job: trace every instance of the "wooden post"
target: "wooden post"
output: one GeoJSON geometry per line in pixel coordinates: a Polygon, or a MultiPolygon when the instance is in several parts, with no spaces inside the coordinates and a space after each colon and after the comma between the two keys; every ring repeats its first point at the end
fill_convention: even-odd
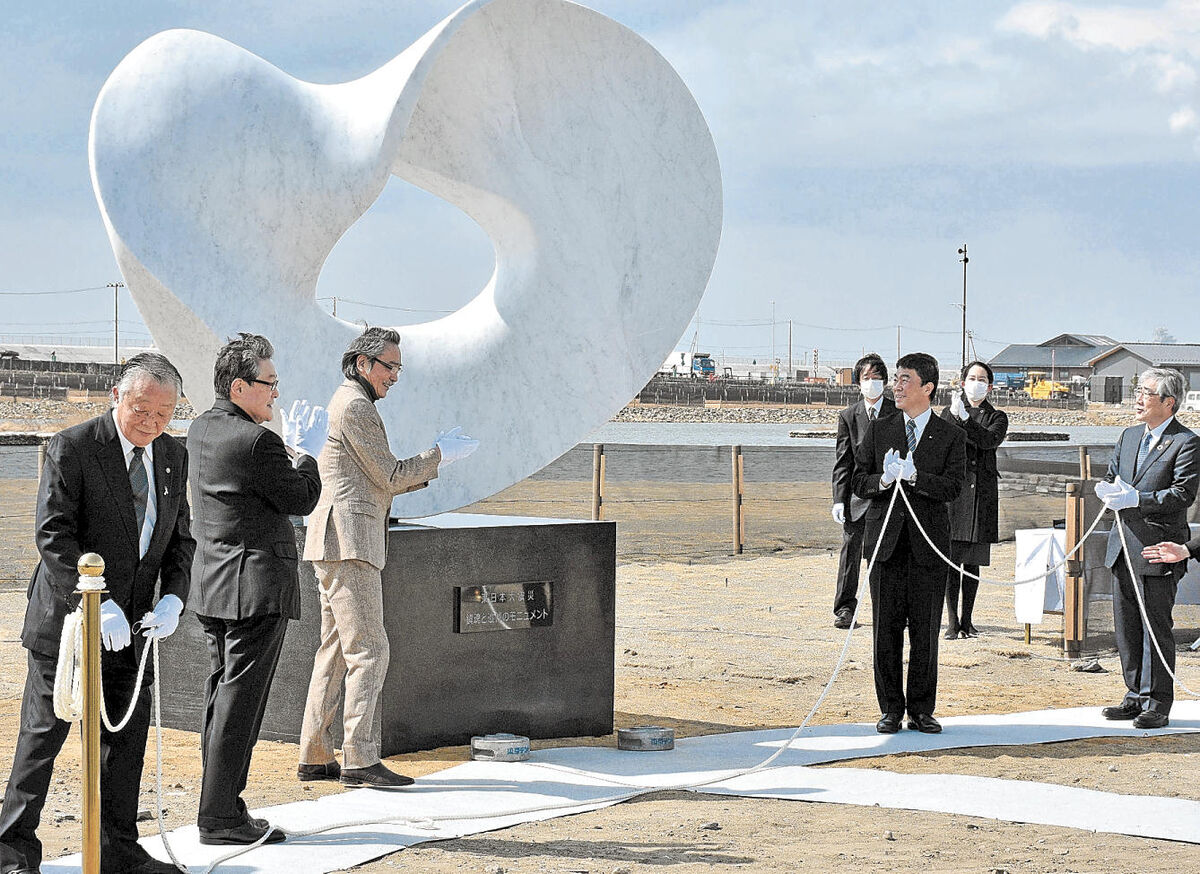
{"type": "Polygon", "coordinates": [[[44,467],[46,455],[46,445],[44,442],[40,442],[37,447],[37,472],[39,483],[41,478],[44,467]]]}
{"type": "MultiPolygon", "coordinates": [[[[1084,618],[1084,577],[1082,549],[1066,563],[1063,599],[1064,621],[1063,648],[1066,658],[1080,658],[1086,633],[1084,618]]],[[[1083,529],[1083,509],[1082,486],[1078,483],[1068,483],[1066,497],[1066,550],[1069,554],[1079,542],[1083,529]]]]}
{"type": "Polygon", "coordinates": [[[734,554],[742,554],[744,539],[743,492],[743,476],[744,470],[742,458],[742,448],[739,444],[732,447],[732,501],[734,554]]]}
{"type": "Polygon", "coordinates": [[[603,492],[605,467],[604,458],[604,444],[594,444],[593,453],[593,478],[591,520],[598,521],[603,519],[603,492]]]}
{"type": "Polygon", "coordinates": [[[1089,478],[1088,474],[1090,466],[1087,447],[1082,445],[1078,447],[1079,456],[1080,478],[1085,480],[1089,478]]]}

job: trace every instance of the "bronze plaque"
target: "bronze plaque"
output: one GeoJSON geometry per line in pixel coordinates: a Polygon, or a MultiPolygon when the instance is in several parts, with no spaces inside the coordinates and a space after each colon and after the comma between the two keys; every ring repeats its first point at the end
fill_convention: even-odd
{"type": "Polygon", "coordinates": [[[455,587],[455,633],[518,630],[552,625],[551,581],[497,583],[475,586],[455,587]]]}

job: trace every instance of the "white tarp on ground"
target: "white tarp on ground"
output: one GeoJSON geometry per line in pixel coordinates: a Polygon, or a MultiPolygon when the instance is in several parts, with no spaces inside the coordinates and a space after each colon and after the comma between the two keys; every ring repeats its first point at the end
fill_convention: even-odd
{"type": "MultiPolygon", "coordinates": [[[[1030,745],[1104,736],[1115,737],[1200,731],[1200,701],[1177,702],[1168,729],[1144,733],[1125,723],[1105,721],[1096,707],[943,719],[944,733],[930,736],[907,730],[892,736],[876,734],[872,724],[818,726],[806,731],[769,769],[734,777],[764,760],[788,740],[791,730],[754,731],[679,740],[672,752],[636,753],[592,746],[537,751],[528,763],[468,762],[419,780],[413,788],[392,792],[361,790],[255,811],[287,830],[307,830],[339,823],[388,818],[407,821],[383,825],[355,826],[253,850],[217,870],[241,873],[287,871],[291,874],[320,874],[357,865],[412,844],[461,836],[598,808],[623,800],[633,790],[626,783],[653,790],[722,779],[699,790],[712,793],[923,810],[1200,843],[1200,801],[1124,795],[1054,785],[955,775],[900,775],[873,770],[809,768],[811,764],[896,753],[1000,745],[1030,745]]],[[[171,846],[196,874],[235,848],[200,846],[194,825],[170,833],[171,846]]],[[[81,869],[78,855],[43,864],[43,874],[72,874],[81,869]]],[[[154,855],[165,858],[159,839],[143,841],[154,855]]]]}

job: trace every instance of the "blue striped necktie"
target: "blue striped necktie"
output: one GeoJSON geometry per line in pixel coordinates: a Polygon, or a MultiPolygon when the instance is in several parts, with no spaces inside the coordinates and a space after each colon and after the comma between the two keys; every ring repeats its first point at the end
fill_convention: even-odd
{"type": "Polygon", "coordinates": [[[915,420],[908,419],[906,423],[907,431],[907,443],[909,454],[914,453],[917,443],[915,420]]]}
{"type": "Polygon", "coordinates": [[[1141,470],[1144,463],[1149,452],[1152,438],[1152,433],[1148,429],[1138,450],[1134,472],[1134,477],[1141,470]]]}

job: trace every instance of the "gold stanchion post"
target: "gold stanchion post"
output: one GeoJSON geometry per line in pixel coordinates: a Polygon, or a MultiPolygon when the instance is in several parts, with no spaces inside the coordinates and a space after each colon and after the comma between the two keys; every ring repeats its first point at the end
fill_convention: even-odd
{"type": "Polygon", "coordinates": [[[82,672],[84,691],[84,703],[82,725],[82,742],[84,779],[82,809],[83,825],[82,874],[100,874],[100,707],[101,685],[100,660],[100,597],[104,592],[104,561],[98,554],[89,553],[80,557],[77,563],[79,578],[77,588],[82,597],[84,646],[82,672]]]}

